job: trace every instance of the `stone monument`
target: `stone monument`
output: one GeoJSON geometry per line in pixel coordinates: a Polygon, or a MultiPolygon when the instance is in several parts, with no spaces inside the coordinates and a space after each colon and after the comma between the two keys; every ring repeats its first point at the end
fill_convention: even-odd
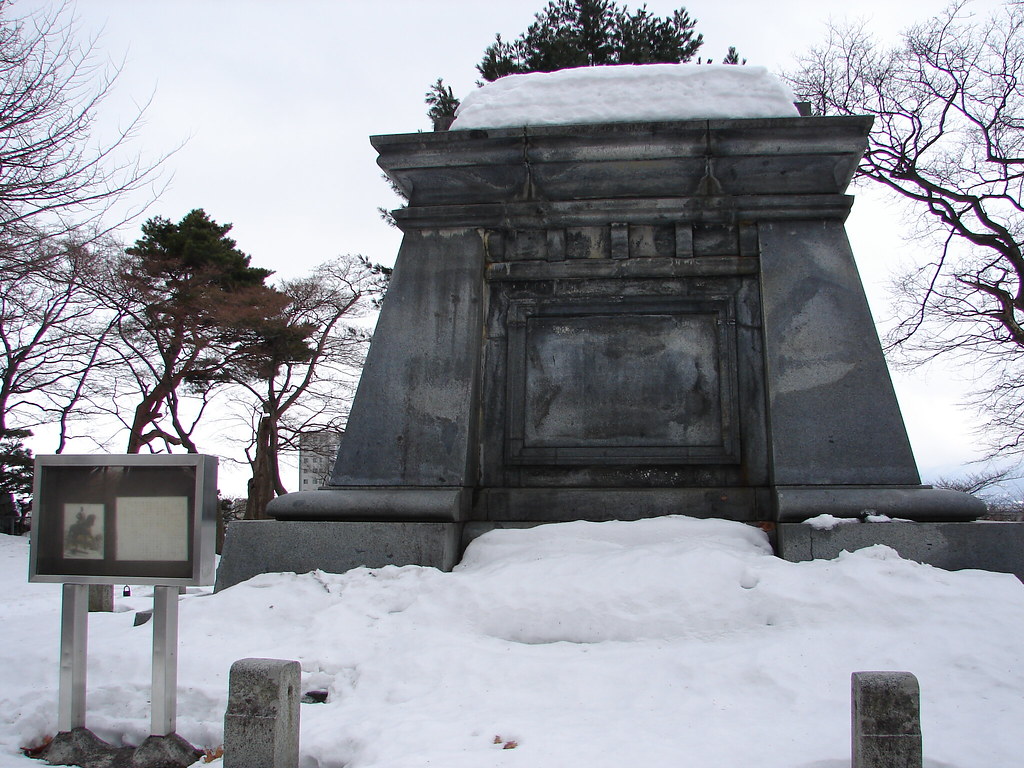
{"type": "Polygon", "coordinates": [[[852,518],[868,511],[921,522],[973,520],[984,507],[970,496],[922,485],[843,224],[853,201],[845,192],[867,143],[870,117],[790,117],[530,126],[372,137],[382,169],[408,195],[409,206],[394,213],[405,235],[330,481],[322,490],[285,495],[269,506],[276,522],[235,524],[236,548],[262,524],[262,546],[247,548],[250,570],[334,569],[394,562],[452,567],[465,541],[490,528],[582,519],[598,521],[678,514],[772,524],[797,522],[823,513],[852,518]]]}

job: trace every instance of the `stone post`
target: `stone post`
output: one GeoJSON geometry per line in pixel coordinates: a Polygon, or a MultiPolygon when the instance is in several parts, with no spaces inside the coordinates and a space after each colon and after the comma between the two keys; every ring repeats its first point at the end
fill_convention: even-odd
{"type": "Polygon", "coordinates": [[[298,768],[299,736],[300,664],[296,661],[250,658],[236,661],[230,669],[228,705],[224,725],[224,768],[298,768]]]}
{"type": "Polygon", "coordinates": [[[114,599],[113,596],[113,585],[107,584],[93,584],[88,586],[88,612],[112,612],[114,599]]]}
{"type": "Polygon", "coordinates": [[[852,680],[852,768],[922,768],[922,740],[920,722],[920,693],[918,681],[910,672],[853,672],[852,680]]]}

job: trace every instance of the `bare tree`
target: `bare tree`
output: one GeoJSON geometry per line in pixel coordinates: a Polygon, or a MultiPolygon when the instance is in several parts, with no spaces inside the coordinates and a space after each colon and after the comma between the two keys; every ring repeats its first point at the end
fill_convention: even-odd
{"type": "Polygon", "coordinates": [[[67,443],[72,416],[83,416],[82,404],[88,400],[97,370],[104,365],[103,347],[111,328],[112,316],[90,286],[95,278],[96,245],[89,246],[79,241],[74,234],[65,234],[60,240],[42,235],[32,243],[24,242],[17,250],[15,259],[0,250],[0,269],[4,277],[0,284],[0,432],[17,425],[19,429],[33,428],[42,424],[58,424],[57,452],[61,452],[67,443]]]}
{"type": "Polygon", "coordinates": [[[1022,204],[1024,154],[1024,3],[1009,2],[986,18],[973,17],[966,2],[955,2],[935,17],[905,31],[900,44],[890,49],[881,47],[862,25],[832,25],[827,40],[804,56],[797,71],[786,75],[797,95],[821,115],[873,115],[875,120],[858,174],[905,198],[916,217],[913,233],[935,241],[935,258],[901,277],[897,287],[899,322],[888,338],[891,347],[903,350],[911,361],[920,362],[941,354],[957,355],[980,367],[975,401],[987,422],[983,431],[994,451],[1024,453],[1024,208],[1022,204]]]}
{"type": "Polygon", "coordinates": [[[1008,466],[997,468],[987,468],[953,477],[941,477],[933,483],[934,487],[949,489],[983,497],[990,495],[994,491],[999,491],[1000,484],[1021,478],[1019,470],[1014,467],[1008,466]]]}
{"type": "Polygon", "coordinates": [[[117,130],[101,131],[97,122],[105,102],[112,93],[120,68],[101,60],[94,41],[77,39],[71,4],[56,4],[18,16],[12,3],[0,0],[0,429],[32,427],[45,423],[59,425],[57,452],[65,447],[73,415],[81,415],[110,327],[111,316],[99,298],[87,289],[94,283],[92,250],[105,247],[106,232],[124,222],[126,214],[112,217],[110,212],[129,196],[143,207],[153,199],[161,158],[148,165],[129,146],[145,108],[133,113],[117,130]]]}
{"type": "Polygon", "coordinates": [[[1014,493],[1008,484],[1021,478],[1020,468],[1012,466],[988,467],[975,471],[952,477],[941,477],[933,483],[936,487],[954,490],[971,494],[983,500],[987,507],[985,518],[996,520],[1020,520],[1024,508],[1024,504],[1019,495],[1019,489],[1014,493]]]}
{"type": "Polygon", "coordinates": [[[365,314],[382,292],[387,276],[362,257],[344,256],[318,266],[309,277],[282,282],[277,288],[290,299],[280,315],[292,333],[267,338],[255,368],[243,372],[237,383],[250,393],[252,440],[246,451],[253,471],[246,509],[246,519],[264,518],[268,501],[287,492],[280,475],[279,456],[282,451],[298,449],[299,436],[305,433],[341,433],[369,341],[369,333],[351,323],[365,314]]]}
{"type": "Polygon", "coordinates": [[[41,232],[59,235],[86,225],[96,225],[115,203],[153,183],[162,157],[147,165],[129,146],[145,111],[144,107],[108,136],[97,130],[97,118],[117,79],[119,68],[100,62],[94,40],[80,41],[76,38],[70,6],[59,4],[18,18],[11,14],[12,3],[0,0],[0,246],[8,251],[7,258],[16,258],[18,245],[35,241],[41,232]]]}

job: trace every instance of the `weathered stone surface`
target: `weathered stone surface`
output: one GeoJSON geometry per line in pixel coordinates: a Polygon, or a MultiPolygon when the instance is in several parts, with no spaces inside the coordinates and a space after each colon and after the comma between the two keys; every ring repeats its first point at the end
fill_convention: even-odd
{"type": "Polygon", "coordinates": [[[381,314],[349,417],[330,486],[366,486],[463,487],[471,484],[472,422],[466,408],[475,400],[480,343],[483,242],[476,229],[407,233],[391,279],[385,309],[381,314]]]}
{"type": "Polygon", "coordinates": [[[319,561],[269,540],[272,557],[247,543],[244,568],[227,549],[221,571],[250,575],[258,569],[336,568],[381,561],[386,550],[403,562],[454,563],[448,537],[464,524],[626,518],[676,513],[750,521],[795,520],[818,513],[823,492],[848,514],[861,507],[921,520],[968,520],[978,510],[971,503],[924,488],[920,480],[843,225],[853,199],[844,194],[867,141],[871,118],[841,117],[624,123],[373,136],[380,166],[408,194],[410,205],[394,214],[405,235],[328,489],[274,500],[267,511],[281,520],[334,520],[338,545],[312,544],[319,561]],[[451,525],[445,534],[410,528],[408,546],[363,526],[370,522],[451,525]]]}
{"type": "Polygon", "coordinates": [[[83,768],[185,768],[195,763],[203,753],[178,735],[150,736],[137,747],[116,747],[100,739],[87,728],[76,728],[71,731],[58,733],[41,756],[50,765],[74,765],[83,768]]]}
{"type": "Polygon", "coordinates": [[[549,488],[495,488],[482,491],[475,507],[474,519],[498,522],[560,522],[576,520],[606,521],[611,520],[633,520],[672,514],[740,520],[772,520],[771,500],[765,488],[762,493],[755,489],[732,487],[670,488],[549,488]]]}
{"type": "Polygon", "coordinates": [[[908,672],[854,672],[851,679],[852,719],[852,768],[922,768],[922,741],[920,721],[920,690],[916,677],[908,672]]]}
{"type": "Polygon", "coordinates": [[[1024,582],[1024,523],[1000,522],[949,522],[945,523],[911,522],[853,523],[841,524],[829,530],[820,530],[803,523],[784,523],[777,526],[776,552],[780,556],[793,562],[817,559],[832,559],[845,550],[852,551],[877,544],[890,546],[906,558],[949,570],[980,569],[1014,574],[1024,582]]]}
{"type": "Polygon", "coordinates": [[[346,488],[342,490],[297,492],[280,497],[274,500],[273,513],[278,520],[320,520],[381,521],[457,522],[466,519],[471,501],[471,494],[465,489],[455,488],[380,487],[376,488],[346,488]]]}
{"type": "Polygon", "coordinates": [[[299,751],[300,685],[301,668],[299,662],[286,660],[249,658],[237,661],[232,665],[229,677],[229,694],[224,726],[224,768],[297,768],[299,751]]]}
{"type": "Polygon", "coordinates": [[[981,500],[960,492],[925,486],[893,487],[863,486],[853,487],[821,484],[816,486],[780,486],[776,488],[776,501],[777,519],[781,522],[801,521],[823,514],[844,518],[860,518],[866,515],[882,515],[919,521],[940,522],[971,521],[984,514],[986,506],[981,500]]]}
{"type": "Polygon", "coordinates": [[[132,768],[186,768],[194,763],[202,756],[202,752],[180,736],[174,733],[166,735],[152,735],[148,737],[136,748],[132,754],[131,762],[132,768]]]}
{"type": "Polygon", "coordinates": [[[88,612],[113,612],[114,606],[113,586],[108,584],[90,584],[88,591],[88,612]]]}
{"type": "Polygon", "coordinates": [[[778,485],[918,485],[920,478],[862,286],[842,223],[834,221],[765,222],[760,227],[762,288],[774,482],[778,485]]]}
{"type": "Polygon", "coordinates": [[[132,747],[117,748],[99,738],[89,729],[82,727],[57,734],[41,756],[49,765],[76,765],[82,768],[129,768],[131,761],[132,747]]]}
{"type": "Polygon", "coordinates": [[[288,521],[261,520],[257,521],[234,521],[228,527],[223,555],[218,569],[215,589],[221,590],[262,573],[273,572],[290,572],[303,573],[318,569],[338,573],[360,566],[379,567],[390,564],[403,565],[412,564],[449,569],[458,561],[460,525],[451,523],[288,521]]]}
{"type": "Polygon", "coordinates": [[[460,204],[498,203],[521,199],[549,200],[614,198],[688,197],[697,194],[711,157],[712,171],[724,195],[823,194],[842,192],[852,176],[870,128],[870,118],[783,118],[548,126],[377,136],[370,140],[381,156],[378,162],[409,195],[413,207],[460,204]]]}

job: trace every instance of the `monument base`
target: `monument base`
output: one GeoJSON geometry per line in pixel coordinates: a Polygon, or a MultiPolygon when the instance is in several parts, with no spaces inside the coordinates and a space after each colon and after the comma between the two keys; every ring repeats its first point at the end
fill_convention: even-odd
{"type": "Polygon", "coordinates": [[[364,487],[329,487],[318,490],[289,493],[271,500],[267,509],[268,515],[278,520],[313,520],[383,522],[457,522],[466,519],[472,494],[470,489],[456,487],[368,486],[364,487]]]}
{"type": "Polygon", "coordinates": [[[219,591],[262,573],[275,572],[303,573],[318,569],[333,573],[340,573],[361,566],[375,568],[387,565],[418,565],[450,570],[457,562],[460,555],[461,524],[437,522],[361,522],[357,521],[243,520],[230,523],[227,530],[222,557],[217,573],[215,590],[219,591]]]}
{"type": "Polygon", "coordinates": [[[262,573],[324,571],[338,573],[362,566],[417,565],[451,570],[469,541],[489,529],[582,519],[595,520],[634,519],[672,514],[731,519],[755,524],[778,523],[778,555],[792,561],[834,557],[843,551],[881,543],[894,547],[902,556],[948,569],[975,568],[1013,573],[1024,579],[1024,524],[967,523],[984,512],[984,503],[964,494],[923,486],[788,486],[771,489],[731,488],[549,488],[485,489],[474,496],[472,489],[447,487],[350,487],[289,494],[275,499],[267,510],[276,520],[237,521],[229,525],[216,581],[218,591],[262,573]],[[819,530],[801,521],[826,513],[841,518],[861,518],[868,514],[914,520],[906,523],[844,523],[831,530],[819,530]]]}
{"type": "Polygon", "coordinates": [[[860,518],[866,515],[882,515],[922,522],[961,522],[972,521],[985,514],[986,506],[982,500],[961,492],[927,486],[779,486],[775,489],[776,505],[776,520],[781,523],[797,523],[826,513],[841,518],[860,518]]]}
{"type": "Polygon", "coordinates": [[[878,544],[892,547],[904,558],[949,570],[976,569],[1014,574],[1024,582],[1024,522],[909,522],[869,523],[851,522],[839,524],[830,529],[820,529],[802,523],[781,523],[777,526],[776,555],[793,562],[836,558],[843,550],[852,551],[878,544]]]}

